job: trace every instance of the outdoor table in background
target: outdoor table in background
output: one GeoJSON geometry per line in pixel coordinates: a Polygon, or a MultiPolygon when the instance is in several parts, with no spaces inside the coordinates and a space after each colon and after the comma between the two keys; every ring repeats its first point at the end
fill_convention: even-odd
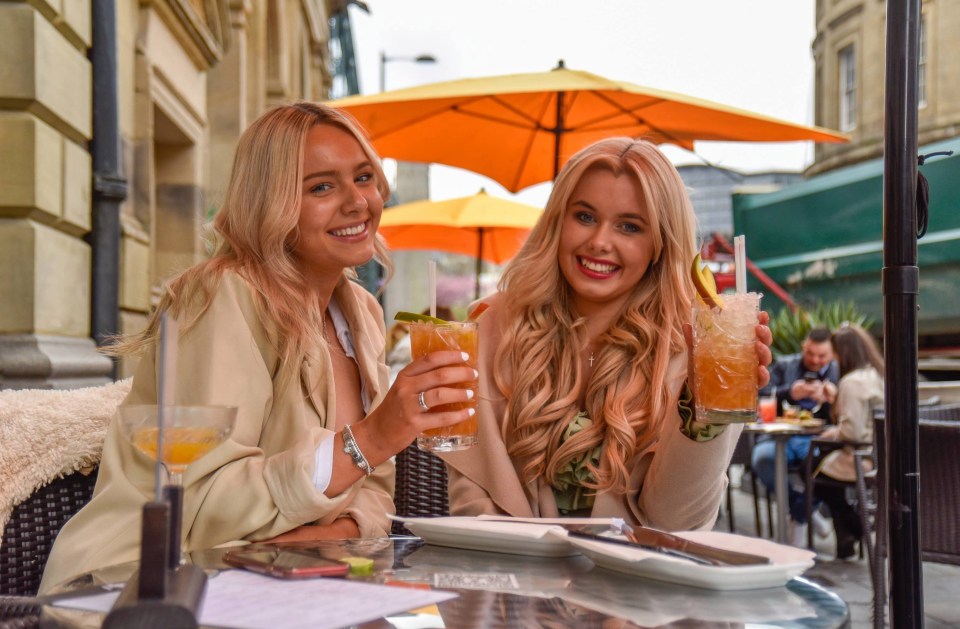
{"type": "Polygon", "coordinates": [[[807,426],[803,424],[783,421],[765,423],[761,422],[746,424],[743,430],[759,435],[768,435],[775,441],[775,485],[774,489],[776,505],[777,522],[775,532],[775,540],[780,543],[787,543],[787,537],[786,533],[789,501],[788,493],[788,472],[786,457],[786,442],[791,437],[799,435],[816,435],[823,431],[823,424],[807,426]]]}
{"type": "MultiPolygon", "coordinates": [[[[358,625],[358,629],[378,629],[407,626],[461,628],[534,627],[573,627],[718,626],[727,627],[759,623],[769,627],[846,627],[850,621],[847,604],[833,593],[805,579],[793,578],[784,586],[764,589],[720,592],[643,579],[600,569],[582,555],[560,558],[542,558],[465,550],[428,545],[418,538],[402,537],[305,543],[328,556],[364,556],[374,560],[375,568],[371,582],[435,588],[455,592],[460,596],[440,603],[435,607],[440,616],[434,620],[401,615],[358,625]]],[[[136,562],[85,574],[58,588],[55,595],[76,595],[81,591],[99,592],[102,585],[122,581],[136,570],[136,562]]],[[[43,627],[96,627],[102,620],[101,615],[46,605],[42,617],[43,627]]],[[[221,561],[222,549],[189,553],[189,560],[207,570],[213,581],[217,572],[232,569],[221,561]]],[[[319,596],[315,604],[324,605],[319,596]]]]}

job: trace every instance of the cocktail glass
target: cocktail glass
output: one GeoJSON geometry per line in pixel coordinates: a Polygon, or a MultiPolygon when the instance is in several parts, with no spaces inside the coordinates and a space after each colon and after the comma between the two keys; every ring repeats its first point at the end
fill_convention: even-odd
{"type": "Polygon", "coordinates": [[[717,424],[741,423],[756,421],[758,408],[757,375],[758,362],[755,347],[760,297],[759,293],[740,293],[732,295],[723,295],[723,308],[712,308],[696,299],[693,312],[694,356],[694,390],[697,420],[704,423],[717,424]]]}
{"type": "MultiPolygon", "coordinates": [[[[476,370],[478,366],[478,347],[479,331],[477,322],[448,322],[443,324],[431,322],[413,322],[410,327],[412,357],[415,359],[435,351],[458,350],[469,354],[467,364],[476,370]]],[[[452,451],[466,449],[478,444],[478,429],[477,414],[455,425],[427,430],[417,437],[417,444],[420,449],[428,451],[452,451]]],[[[467,401],[437,406],[430,409],[434,413],[472,408],[476,411],[478,398],[477,384],[475,382],[451,385],[456,388],[468,388],[474,391],[473,399],[467,401]]]]}
{"type": "Polygon", "coordinates": [[[777,415],[777,398],[774,396],[765,396],[760,398],[758,407],[760,420],[765,423],[775,422],[777,415]]]}
{"type": "MultiPolygon", "coordinates": [[[[176,558],[171,563],[182,563],[182,552],[180,536],[182,516],[182,479],[187,467],[227,440],[235,426],[237,407],[221,406],[165,406],[162,411],[163,433],[163,453],[160,461],[166,471],[169,483],[165,490],[166,497],[171,502],[171,525],[176,533],[172,538],[178,542],[171,549],[171,553],[176,553],[176,558]]],[[[158,405],[127,405],[119,407],[122,431],[127,440],[142,454],[156,462],[158,450],[158,405]]]]}

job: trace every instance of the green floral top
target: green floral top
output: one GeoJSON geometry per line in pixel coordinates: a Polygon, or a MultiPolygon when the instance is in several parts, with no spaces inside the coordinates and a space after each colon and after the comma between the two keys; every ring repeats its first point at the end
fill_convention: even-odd
{"type": "MultiPolygon", "coordinates": [[[[588,467],[588,463],[598,468],[600,463],[601,445],[596,447],[570,462],[559,472],[556,486],[552,486],[559,513],[564,516],[580,512],[588,512],[593,506],[596,493],[583,484],[595,480],[588,467]]],[[[692,389],[685,382],[678,401],[678,410],[681,421],[680,431],[690,439],[699,442],[709,441],[722,434],[726,426],[700,423],[695,418],[692,389]]],[[[561,444],[580,431],[592,425],[592,421],[585,412],[580,410],[561,437],[561,444]]]]}
{"type": "MultiPolygon", "coordinates": [[[[595,499],[595,492],[584,486],[585,482],[594,480],[588,468],[588,463],[598,468],[600,461],[601,446],[599,445],[577,458],[572,460],[558,474],[556,486],[552,487],[560,515],[568,515],[574,512],[591,509],[595,499]]],[[[567,428],[560,440],[561,444],[574,435],[592,425],[592,420],[581,410],[567,428]]]]}

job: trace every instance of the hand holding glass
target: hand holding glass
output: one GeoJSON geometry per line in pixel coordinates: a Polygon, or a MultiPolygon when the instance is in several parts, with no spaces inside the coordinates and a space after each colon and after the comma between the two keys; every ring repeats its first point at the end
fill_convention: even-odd
{"type": "MultiPolygon", "coordinates": [[[[477,322],[448,322],[444,323],[422,322],[410,323],[411,347],[413,360],[435,351],[458,350],[469,354],[467,364],[474,369],[478,369],[478,345],[479,331],[477,322]]],[[[430,451],[452,451],[466,449],[478,443],[478,431],[477,414],[455,425],[427,430],[417,438],[417,444],[420,449],[430,451]]],[[[478,398],[477,383],[473,382],[451,385],[457,388],[468,388],[473,390],[473,398],[467,401],[437,406],[429,410],[433,412],[455,411],[470,408],[476,410],[478,398]]]]}
{"type": "Polygon", "coordinates": [[[759,293],[743,293],[732,295],[723,295],[723,308],[712,308],[695,299],[693,330],[694,390],[697,420],[702,423],[715,424],[742,423],[756,421],[758,402],[758,362],[755,348],[760,298],[759,293]]]}

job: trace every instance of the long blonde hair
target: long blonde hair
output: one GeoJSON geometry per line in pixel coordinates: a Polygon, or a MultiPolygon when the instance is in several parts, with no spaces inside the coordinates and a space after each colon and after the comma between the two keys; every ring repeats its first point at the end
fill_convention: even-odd
{"type": "Polygon", "coordinates": [[[676,397],[665,384],[670,358],[685,350],[681,324],[689,318],[693,290],[687,270],[696,252],[696,219],[683,183],[676,169],[653,143],[616,137],[595,143],[574,155],[560,172],[543,214],[524,246],[505,270],[500,282],[506,327],[495,357],[494,381],[508,402],[502,422],[504,440],[511,456],[519,462],[524,482],[543,476],[554,486],[559,473],[569,462],[603,444],[601,465],[591,469],[596,482],[588,485],[599,491],[626,491],[630,475],[627,464],[635,454],[654,442],[671,400],[676,397]],[[560,437],[579,411],[577,400],[584,378],[579,353],[587,342],[583,320],[571,310],[572,291],[557,264],[563,218],[574,189],[587,170],[600,168],[633,178],[639,183],[654,240],[651,266],[632,292],[616,323],[600,337],[601,349],[591,378],[586,384],[585,409],[593,424],[560,444],[560,437]]]}
{"type": "MultiPolygon", "coordinates": [[[[187,269],[167,282],[159,304],[143,332],[124,338],[107,350],[114,355],[135,354],[146,350],[158,340],[160,314],[168,310],[176,317],[185,316],[180,333],[185,333],[209,306],[225,271],[235,271],[251,285],[259,314],[264,319],[283,368],[296,370],[310,347],[317,345],[324,315],[314,302],[306,300],[310,293],[293,253],[297,238],[303,173],[303,154],[308,132],[317,125],[324,124],[343,129],[357,140],[373,168],[377,189],[384,199],[389,198],[389,185],[381,168],[379,159],[358,123],[346,113],[323,104],[298,102],[272,108],[263,114],[246,129],[239,139],[224,199],[212,223],[215,250],[210,258],[187,269]]],[[[374,258],[391,271],[387,247],[377,234],[374,258]]],[[[354,269],[343,270],[342,281],[356,278],[354,269]]]]}

